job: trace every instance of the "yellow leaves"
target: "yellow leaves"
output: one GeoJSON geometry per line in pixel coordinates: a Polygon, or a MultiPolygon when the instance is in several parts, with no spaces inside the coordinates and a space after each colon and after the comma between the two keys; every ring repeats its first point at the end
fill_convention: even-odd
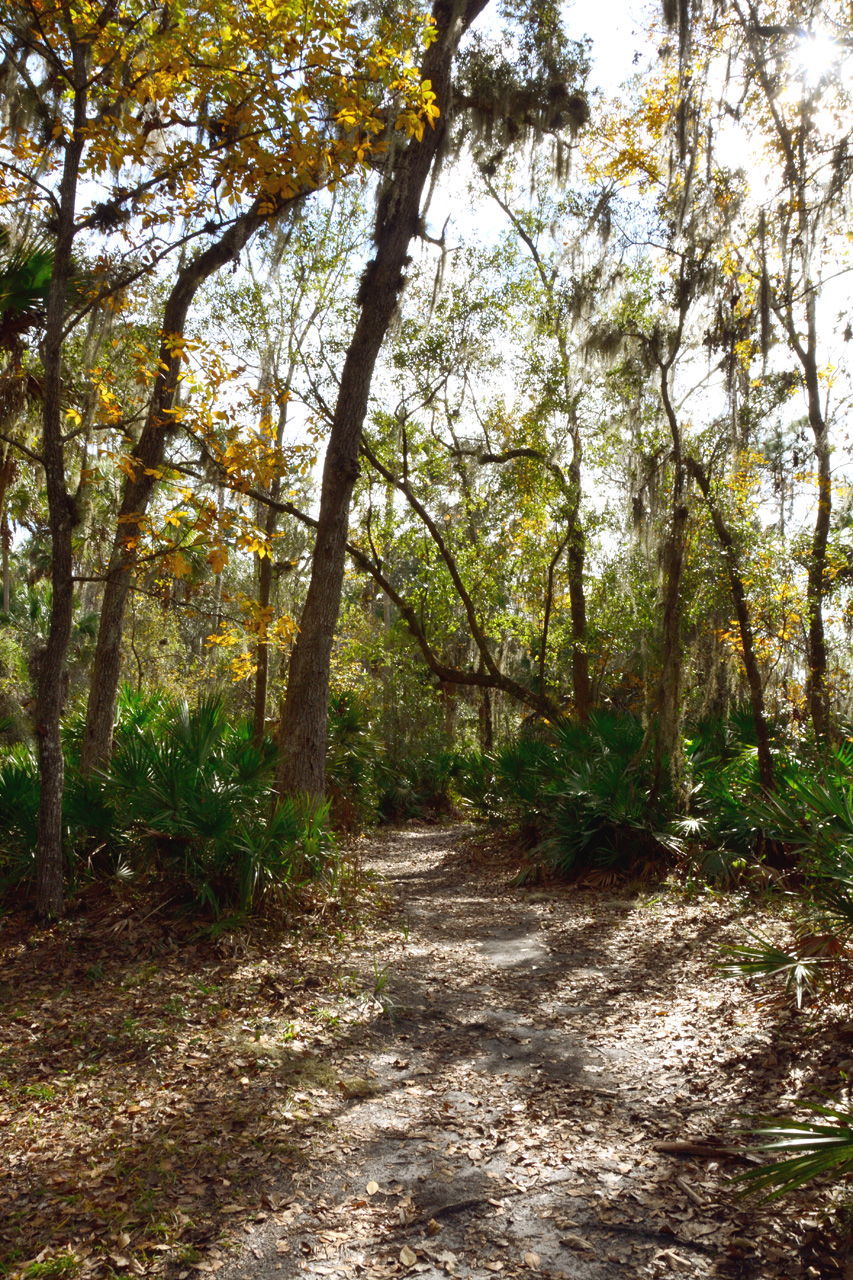
{"type": "Polygon", "coordinates": [[[240,647],[241,651],[229,658],[229,668],[232,680],[236,682],[250,678],[257,671],[257,649],[259,645],[270,645],[285,653],[298,630],[295,620],[286,614],[276,618],[271,607],[261,607],[257,601],[242,595],[237,600],[241,616],[242,626],[234,623],[224,626],[221,632],[207,636],[206,645],[211,648],[230,649],[240,647]]]}
{"type": "MultiPolygon", "coordinates": [[[[436,96],[432,89],[431,81],[425,79],[420,86],[420,94],[418,102],[400,113],[395,121],[395,130],[405,130],[407,138],[415,137],[418,141],[422,141],[426,121],[432,129],[440,115],[440,111],[436,103],[436,96]]],[[[403,82],[398,81],[398,86],[402,87],[403,82]]]]}
{"type": "MultiPolygon", "coordinates": [[[[216,189],[220,203],[235,209],[258,198],[273,213],[278,198],[339,181],[362,169],[371,150],[369,139],[384,130],[390,105],[402,104],[401,124],[413,137],[435,113],[418,80],[417,61],[436,33],[428,14],[412,10],[370,27],[341,0],[293,4],[283,0],[249,0],[241,7],[217,0],[190,10],[170,6],[168,23],[161,22],[158,10],[123,0],[113,9],[76,4],[69,22],[62,6],[39,6],[39,26],[32,31],[33,53],[68,81],[72,42],[85,44],[93,99],[81,169],[86,178],[102,188],[104,206],[120,182],[119,173],[136,164],[145,168],[138,185],[132,219],[116,233],[139,248],[138,234],[206,217],[209,192],[216,189]],[[329,138],[328,119],[338,120],[344,136],[329,138]],[[204,117],[217,128],[197,130],[186,125],[204,117]],[[364,134],[354,147],[349,131],[364,134]]],[[[14,156],[36,171],[44,155],[54,167],[45,180],[48,187],[61,167],[61,149],[45,141],[40,125],[11,142],[14,156]]],[[[52,143],[65,136],[67,125],[64,111],[51,124],[52,143]]],[[[184,359],[187,347],[175,344],[172,354],[184,359]]]]}
{"type": "Polygon", "coordinates": [[[192,341],[179,334],[164,334],[162,339],[164,347],[174,356],[176,356],[180,359],[184,359],[188,352],[196,351],[201,348],[203,344],[198,341],[192,341]]]}
{"type": "Polygon", "coordinates": [[[238,545],[243,549],[249,551],[250,554],[256,554],[260,560],[265,557],[269,557],[270,551],[265,537],[259,533],[247,533],[240,536],[238,540],[238,545]]]}
{"type": "Polygon", "coordinates": [[[228,562],[228,553],[226,548],[222,546],[218,546],[211,550],[207,557],[207,560],[215,574],[221,574],[228,562]]]}
{"type": "Polygon", "coordinates": [[[178,579],[182,579],[190,574],[192,567],[188,559],[179,552],[175,552],[168,559],[168,565],[174,577],[178,579]]]}

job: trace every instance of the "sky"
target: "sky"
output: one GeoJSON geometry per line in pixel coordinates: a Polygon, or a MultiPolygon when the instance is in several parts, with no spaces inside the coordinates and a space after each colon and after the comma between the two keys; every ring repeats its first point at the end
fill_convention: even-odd
{"type": "MultiPolygon", "coordinates": [[[[575,0],[566,7],[569,31],[578,38],[586,34],[592,38],[593,69],[590,81],[609,95],[614,94],[625,80],[646,64],[653,50],[649,41],[643,18],[653,6],[644,0],[600,0],[596,3],[585,0],[575,0]],[[635,53],[640,55],[638,63],[634,62],[635,53]]],[[[657,5],[653,10],[657,14],[657,5]]]]}

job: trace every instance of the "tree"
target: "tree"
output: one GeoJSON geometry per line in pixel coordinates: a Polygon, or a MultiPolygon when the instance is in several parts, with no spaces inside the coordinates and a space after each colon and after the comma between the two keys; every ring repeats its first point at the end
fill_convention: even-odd
{"type": "Polygon", "coordinates": [[[831,576],[827,557],[833,502],[831,443],[825,407],[828,387],[823,368],[820,305],[827,279],[838,272],[839,260],[829,249],[834,240],[837,250],[846,231],[845,199],[853,176],[853,157],[850,153],[850,97],[842,77],[821,75],[810,84],[804,69],[796,76],[798,54],[804,42],[825,23],[834,24],[839,32],[846,30],[846,15],[823,5],[774,6],[762,17],[754,3],[732,0],[742,39],[743,77],[749,106],[757,110],[777,165],[781,161],[781,181],[773,195],[775,217],[760,209],[757,221],[758,320],[763,330],[762,345],[767,351],[769,312],[774,315],[785,341],[799,363],[817,469],[817,500],[808,567],[808,698],[815,735],[825,742],[830,732],[830,696],[824,604],[831,576]],[[799,79],[798,92],[783,94],[780,89],[799,79]]]}
{"type": "MultiPolygon", "coordinates": [[[[350,505],[359,467],[358,457],[374,367],[403,286],[411,242],[423,228],[422,199],[432,167],[450,140],[454,103],[453,66],[460,43],[488,0],[438,0],[432,12],[436,35],[421,64],[421,74],[435,95],[435,114],[429,130],[422,130],[389,158],[377,206],[374,255],[364,274],[358,294],[360,313],[344,362],[324,466],[319,516],[311,578],[290,665],[279,742],[278,792],[321,796],[324,789],[329,663],[344,574],[350,505]]],[[[557,10],[545,4],[520,11],[522,81],[514,80],[505,52],[468,60],[468,84],[477,91],[464,96],[473,114],[457,113],[457,127],[474,118],[488,132],[519,137],[552,128],[558,120],[586,118],[586,100],[566,80],[578,67],[567,57],[557,10]]]]}
{"type": "MultiPolygon", "coordinates": [[[[589,245],[596,231],[606,229],[614,187],[611,182],[582,195],[574,190],[558,199],[549,196],[548,187],[540,168],[530,186],[535,195],[528,209],[513,208],[489,174],[494,165],[488,162],[484,174],[488,191],[509,220],[515,234],[530,255],[538,288],[539,359],[530,361],[540,385],[532,390],[539,415],[563,415],[571,450],[565,474],[557,469],[563,495],[566,532],[559,554],[567,553],[572,645],[573,710],[583,722],[588,719],[592,701],[587,630],[587,609],[584,579],[586,540],[582,515],[583,442],[578,408],[582,397],[583,329],[595,307],[596,295],[606,287],[608,267],[589,245]],[[558,228],[559,244],[549,244],[549,228],[558,228]],[[550,341],[554,349],[550,359],[540,351],[550,341]]],[[[541,658],[543,677],[548,626],[546,613],[541,658]]],[[[555,559],[548,578],[557,566],[555,559]]]]}
{"type": "Polygon", "coordinates": [[[806,693],[816,738],[826,742],[831,728],[827,638],[823,608],[832,578],[828,554],[833,502],[830,426],[826,415],[831,381],[824,341],[829,319],[821,314],[828,283],[848,268],[845,205],[852,175],[849,80],[840,72],[850,18],[841,5],[795,1],[760,5],[751,0],[734,0],[726,15],[681,5],[666,12],[678,28],[679,98],[673,121],[685,181],[689,187],[696,172],[697,150],[685,142],[697,119],[697,98],[706,93],[708,77],[695,74],[697,61],[711,66],[722,39],[727,42],[728,65],[714,120],[705,115],[709,138],[717,137],[716,148],[729,147],[735,125],[745,131],[750,147],[760,151],[769,189],[763,196],[753,181],[748,217],[731,249],[740,268],[765,371],[774,336],[785,343],[797,362],[816,465],[816,502],[807,573],[808,640],[806,693]],[[838,42],[835,64],[813,73],[806,64],[809,45],[827,34],[838,42]]]}
{"type": "MultiPolygon", "coordinates": [[[[0,199],[23,224],[35,218],[51,230],[53,259],[41,348],[44,388],[40,461],[44,467],[52,544],[52,622],[39,667],[37,726],[41,788],[38,863],[38,912],[43,919],[62,912],[62,803],[64,764],[59,727],[64,698],[64,663],[70,635],[74,587],[73,531],[80,516],[68,480],[68,453],[76,432],[64,429],[63,354],[68,332],[92,307],[150,271],[174,248],[211,240],[197,258],[181,264],[169,302],[149,425],[133,457],[122,517],[134,518],[147,499],[162,453],[162,436],[172,421],[185,312],[201,278],[233,258],[257,227],[322,182],[333,182],[360,165],[386,126],[377,109],[383,92],[401,101],[400,124],[416,130],[424,102],[419,82],[392,45],[363,32],[342,10],[295,6],[286,11],[252,3],[238,13],[226,2],[159,13],[134,0],[111,0],[98,12],[79,4],[51,8],[16,0],[1,17],[2,71],[11,123],[0,173],[0,199]],[[66,301],[81,243],[100,239],[103,249],[71,315],[66,301]],[[80,210],[81,189],[101,195],[80,210]]],[[[105,696],[94,708],[89,758],[98,757],[114,701],[110,688],[126,591],[125,554],[132,556],[133,534],[122,528],[112,565],[113,589],[99,664],[105,696]]],[[[403,41],[417,33],[402,23],[403,41]]]]}

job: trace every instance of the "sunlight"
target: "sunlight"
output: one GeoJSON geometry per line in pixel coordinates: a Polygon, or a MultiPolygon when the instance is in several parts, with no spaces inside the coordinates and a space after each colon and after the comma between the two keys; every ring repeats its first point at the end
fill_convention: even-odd
{"type": "Polygon", "coordinates": [[[802,38],[799,44],[799,61],[801,70],[807,83],[812,86],[817,84],[821,78],[829,75],[841,52],[835,40],[825,34],[811,33],[802,38]]]}

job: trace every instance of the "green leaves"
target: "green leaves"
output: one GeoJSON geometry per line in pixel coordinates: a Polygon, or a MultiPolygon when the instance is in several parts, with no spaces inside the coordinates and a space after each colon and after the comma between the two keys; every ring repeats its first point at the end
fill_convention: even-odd
{"type": "Polygon", "coordinates": [[[12,247],[9,232],[0,227],[0,255],[5,256],[5,261],[0,264],[0,318],[5,317],[9,311],[31,315],[35,309],[45,305],[53,266],[53,253],[47,245],[25,240],[12,247]]]}
{"type": "Polygon", "coordinates": [[[838,1177],[853,1170],[853,1112],[806,1102],[800,1105],[825,1119],[826,1123],[780,1120],[759,1128],[754,1131],[763,1140],[754,1148],[758,1151],[771,1152],[788,1151],[794,1154],[747,1172],[737,1179],[750,1192],[767,1192],[766,1199],[774,1199],[801,1186],[815,1177],[827,1175],[838,1177]]]}
{"type": "Polygon", "coordinates": [[[34,240],[22,240],[13,247],[8,231],[0,227],[0,349],[13,349],[18,336],[39,323],[45,306],[53,268],[53,253],[48,246],[34,240]]]}
{"type": "Polygon", "coordinates": [[[757,945],[739,944],[728,946],[721,950],[732,959],[720,965],[723,971],[748,978],[759,977],[772,978],[783,977],[786,992],[796,995],[797,1006],[801,1008],[805,991],[812,988],[819,982],[821,966],[826,963],[827,958],[811,954],[799,954],[786,951],[756,933],[757,945]]]}
{"type": "Polygon", "coordinates": [[[473,755],[461,758],[462,779],[457,787],[479,810],[514,820],[553,866],[563,872],[591,867],[629,866],[638,860],[666,857],[679,850],[681,842],[668,823],[669,799],[665,794],[652,799],[649,764],[636,760],[645,736],[641,722],[634,717],[599,711],[592,714],[586,724],[571,718],[536,735],[523,735],[492,758],[473,755]]]}

